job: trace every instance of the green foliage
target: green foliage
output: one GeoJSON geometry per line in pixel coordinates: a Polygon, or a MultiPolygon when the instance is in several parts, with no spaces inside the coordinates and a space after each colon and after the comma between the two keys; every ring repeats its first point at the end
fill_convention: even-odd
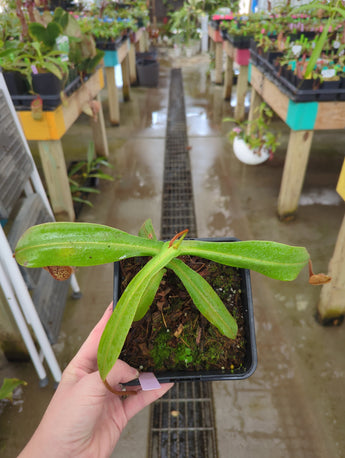
{"type": "Polygon", "coordinates": [[[28,27],[29,27],[29,33],[33,40],[41,43],[44,49],[50,52],[54,47],[56,43],[56,40],[63,30],[61,26],[56,22],[49,22],[46,27],[39,23],[30,23],[28,27]]]}
{"type": "Polygon", "coordinates": [[[99,156],[95,156],[94,143],[90,142],[88,147],[86,159],[78,162],[71,167],[68,173],[68,175],[72,197],[75,202],[81,202],[92,207],[92,203],[88,200],[81,197],[84,193],[99,193],[101,192],[97,189],[85,186],[85,183],[92,178],[97,179],[102,179],[110,181],[113,181],[113,177],[100,170],[100,166],[112,168],[112,165],[103,157],[99,156]]]}
{"type": "Polygon", "coordinates": [[[131,235],[114,228],[87,223],[48,223],[32,227],[25,232],[18,242],[15,252],[15,257],[19,263],[28,267],[61,266],[78,266],[95,265],[138,256],[148,256],[153,257],[131,281],[122,295],[102,335],[98,351],[98,364],[102,380],[106,377],[119,355],[133,320],[142,317],[150,305],[166,267],[172,269],[181,280],[197,307],[211,323],[215,325],[221,333],[231,338],[235,338],[237,331],[237,324],[214,291],[201,276],[186,266],[178,257],[184,255],[193,255],[212,260],[219,263],[236,267],[252,269],[270,277],[281,280],[294,280],[302,268],[308,263],[309,255],[305,248],[291,246],[269,241],[221,242],[208,242],[197,240],[184,240],[187,231],[184,231],[169,242],[156,241],[151,221],[149,219],[140,232],[145,238],[131,235]]]}
{"type": "Polygon", "coordinates": [[[228,121],[237,123],[235,127],[229,132],[229,139],[232,143],[235,137],[242,138],[252,150],[253,150],[259,155],[262,148],[266,148],[270,152],[271,156],[275,152],[278,145],[279,145],[278,136],[269,130],[270,124],[274,114],[272,110],[263,101],[256,111],[256,117],[250,121],[238,122],[233,118],[224,118],[224,122],[228,121]]]}
{"type": "Polygon", "coordinates": [[[13,392],[18,386],[22,385],[26,385],[28,384],[24,381],[16,378],[5,378],[0,389],[0,399],[8,399],[12,401],[13,399],[13,392]]]}

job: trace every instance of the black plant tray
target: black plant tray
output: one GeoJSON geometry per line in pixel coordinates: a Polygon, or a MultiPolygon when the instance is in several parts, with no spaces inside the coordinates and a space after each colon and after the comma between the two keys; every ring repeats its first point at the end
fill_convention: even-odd
{"type": "MultiPolygon", "coordinates": [[[[19,111],[31,111],[31,103],[38,95],[24,94],[19,95],[10,95],[16,110],[19,111]]],[[[43,102],[43,111],[52,111],[58,107],[62,102],[60,92],[59,94],[47,95],[40,95],[43,102]]],[[[80,87],[82,83],[80,77],[78,76],[70,82],[63,90],[64,94],[68,97],[80,87]]]]}
{"type": "Polygon", "coordinates": [[[227,31],[225,37],[235,48],[242,49],[249,49],[252,37],[250,36],[242,36],[230,35],[227,31]]]}
{"type": "MultiPolygon", "coordinates": [[[[257,66],[294,102],[300,102],[319,101],[317,102],[330,101],[345,100],[345,88],[341,87],[333,88],[321,87],[317,89],[301,89],[296,81],[291,81],[282,75],[280,75],[277,69],[272,62],[269,61],[269,57],[261,55],[251,45],[250,52],[250,57],[252,62],[257,66]]],[[[323,86],[327,86],[324,82],[323,86]]]]}
{"type": "Polygon", "coordinates": [[[117,50],[127,38],[126,36],[120,36],[113,40],[96,40],[96,47],[101,50],[117,50]]]}
{"type": "MultiPolygon", "coordinates": [[[[256,369],[257,363],[257,355],[255,334],[254,319],[253,304],[251,288],[250,273],[248,269],[238,269],[241,277],[241,296],[244,312],[244,323],[246,346],[246,355],[243,367],[233,370],[229,369],[193,372],[191,371],[176,371],[162,372],[154,373],[160,383],[192,381],[207,381],[230,380],[242,380],[251,376],[256,369]]],[[[115,307],[120,296],[121,274],[120,262],[114,262],[114,283],[113,302],[115,307]]],[[[235,243],[239,240],[232,237],[230,238],[200,238],[199,240],[218,242],[224,242],[235,243]]],[[[136,384],[139,383],[135,381],[128,384],[136,384]]]]}

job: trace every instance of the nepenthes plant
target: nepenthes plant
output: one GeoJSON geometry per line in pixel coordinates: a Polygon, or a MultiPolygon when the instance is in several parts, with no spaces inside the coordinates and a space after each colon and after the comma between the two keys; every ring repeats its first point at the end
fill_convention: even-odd
{"type": "Polygon", "coordinates": [[[119,356],[133,321],[141,319],[149,309],[166,269],[170,269],[179,277],[199,311],[224,335],[230,339],[235,339],[237,332],[237,323],[213,289],[204,278],[185,264],[179,257],[185,255],[195,256],[233,267],[251,269],[274,279],[286,281],[293,281],[311,258],[304,247],[293,246],[271,241],[238,241],[233,243],[205,241],[186,239],[188,230],[182,231],[171,240],[166,242],[157,240],[151,220],[147,220],[140,229],[138,237],[112,227],[89,223],[56,222],[43,224],[31,227],[22,235],[15,249],[15,257],[18,263],[26,267],[45,267],[57,280],[65,280],[73,271],[73,267],[91,266],[109,263],[132,257],[146,256],[150,259],[131,281],[121,296],[107,324],[100,340],[97,359],[99,371],[103,382],[107,385],[106,377],[119,356]]]}

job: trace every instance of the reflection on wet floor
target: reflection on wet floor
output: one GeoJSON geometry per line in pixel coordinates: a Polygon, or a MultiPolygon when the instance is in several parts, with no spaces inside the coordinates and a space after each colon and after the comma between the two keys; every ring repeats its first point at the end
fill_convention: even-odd
{"type": "MultiPolygon", "coordinates": [[[[345,378],[345,336],[344,325],[337,328],[320,327],[314,317],[320,289],[308,285],[306,271],[294,282],[278,282],[252,273],[252,282],[259,362],[257,371],[249,380],[241,382],[214,382],[213,387],[215,401],[219,457],[228,458],[230,453],[239,458],[304,458],[343,457],[345,446],[344,426],[345,378]]],[[[282,133],[281,144],[272,161],[256,167],[246,166],[238,162],[226,137],[230,124],[221,122],[224,117],[234,115],[230,103],[222,100],[222,87],[210,84],[206,76],[208,61],[205,56],[176,61],[171,64],[182,67],[198,236],[234,236],[240,239],[269,239],[307,247],[317,271],[326,271],[344,213],[344,205],[334,192],[343,158],[343,133],[316,132],[314,140],[297,218],[289,223],[281,223],[276,216],[277,199],[284,162],[288,130],[277,118],[273,126],[282,133]]],[[[101,195],[90,196],[95,206],[82,210],[80,220],[108,224],[135,234],[144,220],[151,216],[158,235],[160,231],[160,216],[170,64],[162,59],[159,88],[132,88],[130,102],[121,103],[121,126],[112,128],[107,122],[107,129],[114,182],[101,183],[101,195]]],[[[112,298],[112,265],[82,268],[76,273],[84,296],[78,301],[68,300],[59,341],[55,348],[59,362],[63,368],[75,353],[112,298]]],[[[54,391],[52,385],[40,390],[31,363],[9,364],[2,358],[0,362],[1,376],[16,376],[29,382],[13,405],[6,405],[0,417],[1,457],[15,457],[31,435],[54,391]]],[[[145,457],[148,416],[147,409],[129,424],[113,456],[145,457]]],[[[66,161],[85,157],[90,121],[83,115],[63,138],[66,161]]],[[[108,118],[107,94],[103,90],[102,97],[106,121],[108,118]]]]}

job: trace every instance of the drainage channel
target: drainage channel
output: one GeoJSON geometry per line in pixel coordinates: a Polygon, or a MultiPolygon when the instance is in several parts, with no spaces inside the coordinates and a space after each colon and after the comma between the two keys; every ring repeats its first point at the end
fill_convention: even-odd
{"type": "MultiPolygon", "coordinates": [[[[151,407],[149,443],[148,454],[149,458],[214,458],[218,457],[217,448],[212,389],[211,382],[197,382],[179,382],[162,398],[151,407]]],[[[185,228],[189,228],[188,237],[197,237],[197,233],[190,164],[186,121],[183,86],[181,69],[171,69],[168,112],[166,134],[163,187],[161,228],[161,239],[169,239],[185,228]]]]}

